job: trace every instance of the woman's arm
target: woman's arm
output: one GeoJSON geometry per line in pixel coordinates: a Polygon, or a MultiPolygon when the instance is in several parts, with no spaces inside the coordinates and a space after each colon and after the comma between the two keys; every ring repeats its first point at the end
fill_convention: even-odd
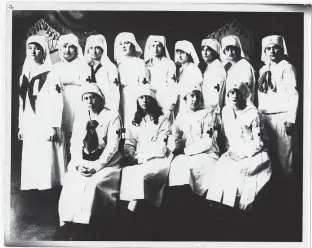
{"type": "Polygon", "coordinates": [[[98,171],[107,166],[112,157],[118,152],[118,149],[120,138],[121,137],[118,131],[120,131],[121,127],[121,121],[119,115],[115,116],[117,117],[112,118],[112,119],[109,124],[107,134],[107,143],[102,154],[98,160],[94,162],[93,168],[97,171],[98,171]]]}

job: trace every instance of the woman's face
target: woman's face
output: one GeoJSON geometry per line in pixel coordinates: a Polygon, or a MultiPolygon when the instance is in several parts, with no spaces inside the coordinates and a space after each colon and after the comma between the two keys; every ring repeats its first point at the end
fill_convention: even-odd
{"type": "Polygon", "coordinates": [[[134,50],[134,46],[131,42],[127,41],[122,41],[119,43],[120,49],[121,51],[124,56],[130,56],[132,55],[134,50]]]}
{"type": "Polygon", "coordinates": [[[103,50],[102,48],[98,46],[94,47],[95,46],[90,46],[88,50],[89,55],[90,53],[91,59],[98,60],[100,60],[102,56],[104,51],[103,50]]]}
{"type": "Polygon", "coordinates": [[[150,49],[155,57],[161,57],[163,55],[164,47],[162,43],[158,41],[154,41],[150,46],[150,49]]]}
{"type": "Polygon", "coordinates": [[[198,91],[193,91],[193,92],[188,94],[185,96],[186,106],[190,109],[194,111],[198,108],[200,101],[200,94],[202,94],[198,91]]]}
{"type": "Polygon", "coordinates": [[[236,46],[226,46],[225,50],[224,52],[227,60],[235,62],[236,61],[240,58],[240,48],[236,46]]]}
{"type": "Polygon", "coordinates": [[[94,93],[84,93],[82,99],[83,97],[83,102],[87,108],[93,112],[98,113],[100,111],[100,107],[101,105],[102,99],[98,94],[94,93]]]}
{"type": "Polygon", "coordinates": [[[138,97],[138,102],[140,107],[145,111],[148,109],[150,101],[151,101],[151,97],[146,95],[145,95],[138,97]]]}
{"type": "Polygon", "coordinates": [[[210,62],[214,60],[215,59],[217,54],[216,53],[213,49],[208,46],[203,46],[201,51],[203,60],[206,62],[210,62]]]}
{"type": "Polygon", "coordinates": [[[42,63],[42,62],[44,58],[44,54],[43,49],[39,44],[35,43],[30,43],[27,47],[27,55],[28,57],[33,59],[34,61],[38,63],[42,63]]]}
{"type": "Polygon", "coordinates": [[[64,43],[63,46],[60,47],[61,53],[61,54],[65,60],[69,61],[69,62],[75,59],[75,57],[76,59],[78,54],[77,51],[77,47],[75,45],[68,43],[64,43]]]}
{"type": "Polygon", "coordinates": [[[245,101],[243,97],[243,95],[241,91],[237,89],[233,89],[231,90],[230,90],[228,94],[229,98],[229,99],[234,106],[238,107],[242,106],[245,101]]]}
{"type": "Polygon", "coordinates": [[[270,44],[265,48],[265,52],[269,59],[274,62],[279,62],[282,58],[284,53],[283,49],[279,46],[275,44],[270,44]]]}
{"type": "Polygon", "coordinates": [[[189,55],[183,51],[181,50],[176,50],[175,53],[175,59],[178,64],[183,64],[187,62],[189,58],[189,55]]]}

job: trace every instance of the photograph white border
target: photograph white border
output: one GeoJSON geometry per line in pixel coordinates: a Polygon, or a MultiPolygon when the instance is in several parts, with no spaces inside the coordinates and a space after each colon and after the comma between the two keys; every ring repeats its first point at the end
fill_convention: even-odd
{"type": "Polygon", "coordinates": [[[311,157],[311,70],[311,6],[297,5],[270,4],[258,3],[247,4],[226,2],[222,3],[203,3],[203,1],[172,1],[169,4],[164,1],[150,2],[134,1],[115,2],[111,1],[94,3],[67,1],[69,2],[42,2],[35,4],[37,2],[22,1],[17,2],[6,2],[6,9],[5,44],[5,52],[2,53],[2,62],[5,67],[4,93],[0,99],[5,99],[4,105],[5,115],[5,139],[3,139],[5,146],[5,157],[2,176],[5,196],[4,206],[5,208],[4,216],[5,224],[5,237],[8,237],[10,225],[10,187],[11,147],[11,81],[12,49],[11,45],[12,29],[12,10],[101,10],[128,11],[132,10],[143,11],[196,11],[255,12],[304,12],[304,91],[303,139],[304,145],[303,160],[303,242],[299,243],[285,242],[195,242],[96,242],[92,241],[88,242],[32,241],[15,242],[7,240],[6,246],[65,246],[88,247],[192,247],[196,248],[205,247],[278,247],[309,247],[311,243],[311,157]]]}

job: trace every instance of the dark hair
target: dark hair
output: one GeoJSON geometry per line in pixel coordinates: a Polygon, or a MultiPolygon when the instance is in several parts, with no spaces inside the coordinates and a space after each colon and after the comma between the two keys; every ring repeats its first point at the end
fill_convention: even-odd
{"type": "MultiPolygon", "coordinates": [[[[159,120],[159,117],[164,114],[163,113],[162,109],[158,104],[156,100],[152,97],[151,96],[150,101],[148,106],[148,110],[151,114],[154,121],[154,124],[157,125],[159,120]]],[[[137,110],[133,119],[132,124],[136,126],[139,126],[145,114],[144,110],[142,109],[137,100],[137,110]]]]}
{"type": "Polygon", "coordinates": [[[27,45],[33,44],[39,48],[42,52],[44,52],[44,48],[41,46],[42,45],[37,42],[31,42],[27,45]]]}

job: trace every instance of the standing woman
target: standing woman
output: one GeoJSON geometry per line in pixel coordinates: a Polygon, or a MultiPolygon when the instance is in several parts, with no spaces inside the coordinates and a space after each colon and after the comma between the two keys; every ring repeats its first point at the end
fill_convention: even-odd
{"type": "Polygon", "coordinates": [[[76,109],[78,109],[80,104],[80,86],[87,83],[86,80],[89,73],[89,68],[83,56],[82,51],[77,38],[74,34],[61,35],[58,42],[59,53],[61,61],[54,65],[47,79],[51,91],[58,93],[56,94],[52,94],[51,101],[51,106],[53,106],[53,110],[51,113],[55,123],[61,123],[62,128],[65,133],[66,143],[66,147],[69,159],[70,161],[70,140],[72,133],[72,128],[76,109]]]}
{"type": "Polygon", "coordinates": [[[172,112],[174,109],[176,102],[176,67],[174,62],[170,58],[167,48],[166,44],[166,40],[164,36],[150,35],[147,40],[144,53],[144,58],[146,65],[150,72],[150,78],[152,87],[156,90],[156,99],[163,111],[165,116],[172,122],[174,117],[172,112]]]}
{"type": "MultiPolygon", "coordinates": [[[[202,75],[200,69],[198,68],[199,60],[193,45],[190,41],[183,40],[176,42],[175,47],[175,62],[178,68],[177,71],[177,81],[178,83],[177,90],[178,97],[185,86],[186,88],[186,84],[198,85],[202,86],[202,75]]],[[[186,111],[186,107],[184,105],[184,101],[179,96],[178,103],[176,109],[177,113],[186,111]]]]}
{"type": "Polygon", "coordinates": [[[202,57],[206,65],[206,68],[203,73],[203,86],[202,90],[204,105],[205,108],[216,108],[219,104],[219,98],[220,90],[225,82],[226,78],[226,73],[220,61],[220,53],[221,47],[219,43],[216,39],[203,39],[201,45],[202,57]]]}
{"type": "Polygon", "coordinates": [[[117,68],[110,60],[107,55],[107,44],[106,40],[104,36],[100,34],[89,36],[86,42],[85,51],[85,57],[87,62],[90,67],[90,73],[88,79],[88,83],[96,83],[103,93],[104,91],[106,96],[105,100],[106,102],[105,106],[110,109],[118,112],[119,110],[120,95],[118,81],[118,73],[117,68]]]}
{"type": "Polygon", "coordinates": [[[116,201],[119,192],[120,168],[120,160],[121,156],[118,151],[118,147],[120,138],[118,132],[121,127],[121,121],[118,113],[105,107],[105,97],[97,85],[92,82],[83,87],[80,97],[84,105],[80,112],[77,114],[74,122],[73,133],[71,140],[71,147],[72,159],[69,164],[59,202],[59,214],[63,235],[68,235],[67,238],[78,239],[85,239],[86,229],[92,220],[104,221],[99,228],[105,238],[113,229],[115,213],[116,201]]]}
{"type": "Polygon", "coordinates": [[[64,136],[59,124],[53,123],[49,117],[50,110],[50,103],[47,99],[48,88],[46,83],[46,79],[51,68],[51,61],[49,55],[49,51],[47,47],[45,37],[41,36],[31,36],[27,39],[26,46],[26,56],[20,81],[19,131],[18,136],[23,142],[22,160],[21,183],[21,190],[28,190],[34,189],[43,190],[50,189],[62,185],[63,180],[63,176],[65,172],[65,163],[64,136]]]}
{"type": "Polygon", "coordinates": [[[266,64],[260,69],[259,86],[258,88],[259,92],[259,109],[263,114],[267,131],[269,136],[270,143],[269,150],[276,165],[275,170],[285,177],[291,176],[293,172],[293,138],[297,113],[298,101],[298,97],[296,77],[296,71],[293,65],[289,63],[286,59],[288,55],[286,45],[283,37],[278,35],[266,36],[262,41],[262,61],[266,64]]]}
{"type": "Polygon", "coordinates": [[[132,124],[133,117],[136,110],[136,91],[138,86],[144,84],[148,83],[149,75],[148,71],[145,66],[144,60],[139,58],[142,54],[142,50],[137,42],[133,33],[124,32],[117,35],[114,46],[114,58],[117,64],[119,74],[120,84],[120,112],[124,126],[127,130],[132,124]]]}
{"type": "Polygon", "coordinates": [[[221,110],[226,104],[227,99],[226,96],[226,92],[228,92],[227,85],[236,83],[245,82],[249,88],[251,93],[249,98],[252,103],[255,103],[256,86],[255,83],[255,73],[253,68],[250,63],[246,60],[241,43],[238,37],[233,35],[229,35],[221,39],[222,47],[222,51],[221,55],[222,63],[227,74],[225,86],[221,88],[220,97],[220,104],[221,110]]]}

